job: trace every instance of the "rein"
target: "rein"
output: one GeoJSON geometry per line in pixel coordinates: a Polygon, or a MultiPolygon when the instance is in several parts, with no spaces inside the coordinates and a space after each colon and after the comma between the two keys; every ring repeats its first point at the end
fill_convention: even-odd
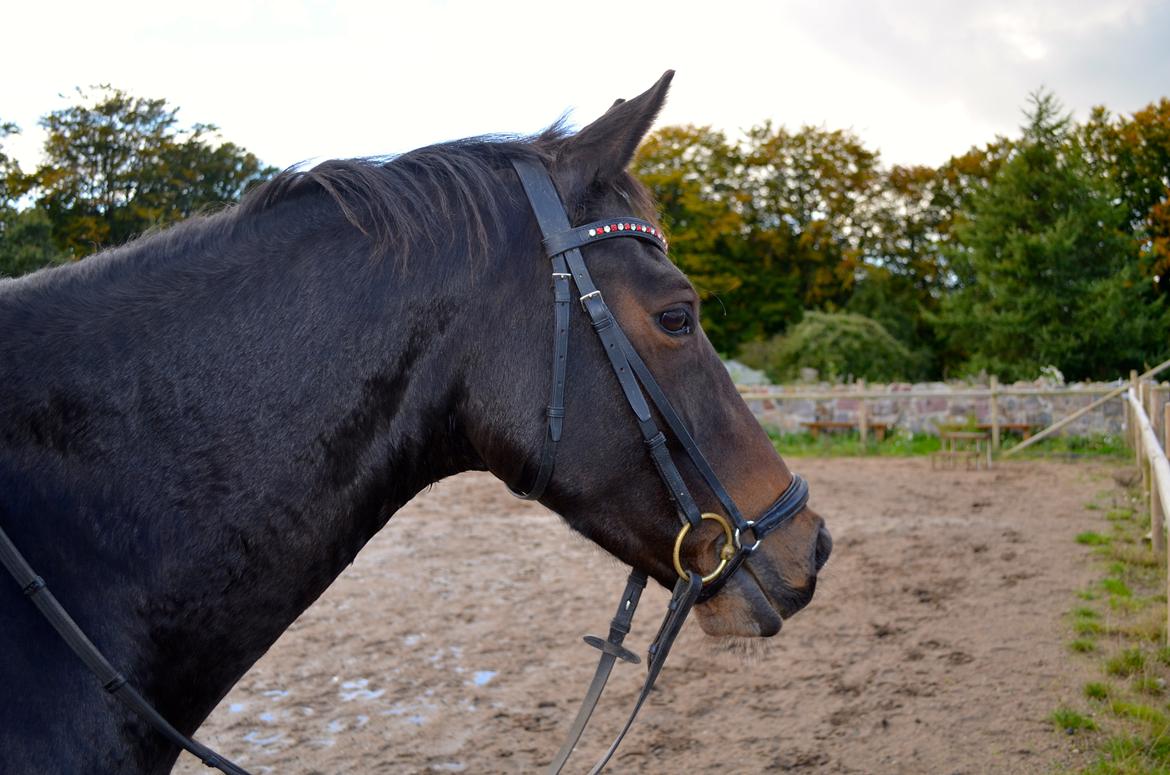
{"type": "MultiPolygon", "coordinates": [[[[589,774],[599,773],[614,755],[651,691],[674,642],[694,604],[713,596],[758,548],[764,537],[804,509],[809,494],[807,482],[795,473],[783,494],[755,521],[745,519],[694,440],[686,426],[616,320],[590,275],[580,248],[601,240],[624,237],[642,240],[666,253],[667,243],[655,225],[640,219],[625,217],[571,227],[562,201],[544,165],[536,161],[516,158],[511,162],[519,177],[543,237],[543,246],[551,261],[554,298],[553,375],[546,415],[547,423],[536,478],[527,492],[509,488],[520,498],[534,500],[542,496],[555,470],[556,447],[563,433],[565,388],[571,299],[570,280],[576,286],[579,302],[601,342],[626,400],[635,417],[647,451],[682,522],[673,547],[672,563],[679,577],[659,631],[648,650],[648,675],[625,725],[589,774]],[[721,526],[725,539],[716,569],[705,576],[683,567],[680,551],[688,534],[707,519],[721,526]],[[658,428],[650,408],[651,402],[726,513],[701,512],[674,462],[664,433],[658,428]]],[[[561,772],[586,727],[617,659],[637,663],[639,659],[622,646],[647,578],[643,572],[632,571],[606,639],[588,635],[584,641],[602,652],[594,676],[564,743],[546,772],[554,775],[561,772]]]]}
{"type": "MultiPolygon", "coordinates": [[[[667,243],[655,225],[637,218],[600,221],[573,228],[547,170],[537,161],[516,158],[513,162],[543,236],[543,247],[551,260],[554,297],[553,377],[546,414],[547,424],[535,480],[527,491],[510,490],[520,498],[535,500],[546,490],[554,471],[557,445],[562,435],[572,286],[576,286],[579,302],[600,339],[624,395],[635,416],[644,443],[682,523],[674,544],[672,560],[678,576],[665,617],[648,651],[648,671],[643,687],[625,724],[589,775],[601,772],[624,739],[655,684],[673,644],[694,605],[715,594],[759,546],[764,537],[801,511],[808,500],[808,484],[796,474],[782,495],[756,520],[746,520],[715,474],[683,422],[614,317],[590,275],[580,248],[595,242],[621,237],[641,239],[666,252],[667,243]],[[725,539],[716,569],[706,576],[683,567],[680,553],[687,535],[707,519],[721,526],[725,539]],[[685,484],[650,407],[651,402],[726,513],[701,512],[685,484]]],[[[51,626],[109,692],[173,744],[193,754],[209,767],[230,775],[250,775],[246,770],[175,729],[127,682],[73,620],[0,527],[0,562],[51,626]]],[[[585,636],[585,642],[601,651],[599,663],[567,738],[547,770],[554,775],[561,772],[586,727],[617,660],[638,663],[640,659],[622,645],[647,580],[645,572],[632,570],[607,637],[585,636]]]]}

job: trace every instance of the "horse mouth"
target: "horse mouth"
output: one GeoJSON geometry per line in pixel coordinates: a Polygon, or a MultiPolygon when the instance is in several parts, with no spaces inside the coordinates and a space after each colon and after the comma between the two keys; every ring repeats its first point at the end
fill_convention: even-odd
{"type": "Polygon", "coordinates": [[[779,565],[765,557],[753,556],[730,578],[722,591],[695,608],[701,627],[709,635],[718,636],[769,638],[779,633],[785,621],[807,606],[814,596],[818,572],[828,560],[832,544],[828,531],[821,526],[806,561],[807,565],[800,569],[800,583],[792,583],[791,575],[782,573],[779,565]]]}

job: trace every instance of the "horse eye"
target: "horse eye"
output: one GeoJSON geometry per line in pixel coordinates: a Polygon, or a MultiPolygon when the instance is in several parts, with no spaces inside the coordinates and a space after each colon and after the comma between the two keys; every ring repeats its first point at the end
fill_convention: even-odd
{"type": "Polygon", "coordinates": [[[659,325],[668,333],[675,335],[691,334],[690,315],[686,310],[680,309],[672,309],[664,312],[659,315],[659,325]]]}

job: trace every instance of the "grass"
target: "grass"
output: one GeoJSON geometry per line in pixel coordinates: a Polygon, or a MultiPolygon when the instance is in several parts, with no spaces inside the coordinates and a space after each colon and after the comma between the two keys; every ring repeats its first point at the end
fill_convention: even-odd
{"type": "Polygon", "coordinates": [[[1111,692],[1109,685],[1101,682],[1090,682],[1084,686],[1084,693],[1087,698],[1097,700],[1102,700],[1106,699],[1110,696],[1111,692]]]}
{"type": "MultiPolygon", "coordinates": [[[[932,433],[891,432],[880,442],[871,436],[863,446],[858,432],[822,433],[815,439],[809,432],[793,433],[782,433],[773,429],[768,432],[778,452],[787,457],[848,457],[861,455],[903,457],[925,456],[940,451],[939,437],[932,433]]],[[[1092,457],[1125,458],[1130,454],[1126,449],[1122,438],[1110,435],[1097,435],[1085,437],[1070,437],[1058,436],[1042,440],[1017,455],[1021,458],[1061,457],[1066,458],[1092,457]]],[[[1017,442],[1011,434],[1004,434],[1005,450],[1017,442]]]]}
{"type": "Polygon", "coordinates": [[[1132,591],[1123,579],[1117,578],[1105,578],[1099,583],[1103,590],[1112,596],[1127,598],[1132,596],[1132,591]]]}
{"type": "Polygon", "coordinates": [[[1062,707],[1055,710],[1050,716],[1050,720],[1058,729],[1070,734],[1085,730],[1095,730],[1097,726],[1093,719],[1070,708],[1062,707]]]}
{"type": "MultiPolygon", "coordinates": [[[[1057,708],[1048,719],[1063,734],[1076,736],[1075,748],[1090,757],[1078,771],[1084,775],[1170,775],[1170,704],[1166,704],[1170,674],[1170,647],[1161,646],[1166,634],[1166,585],[1164,568],[1143,538],[1149,529],[1148,515],[1132,508],[1119,508],[1110,502],[1117,497],[1115,491],[1100,492],[1086,512],[1100,516],[1102,530],[1087,531],[1075,536],[1076,543],[1088,549],[1084,554],[1099,571],[1098,581],[1079,593],[1068,613],[1068,625],[1075,636],[1068,647],[1100,671],[1100,678],[1082,686],[1082,709],[1070,703],[1057,708]]],[[[1139,503],[1133,492],[1129,493],[1130,503],[1139,503]]]]}
{"type": "Polygon", "coordinates": [[[1120,652],[1106,661],[1105,666],[1105,671],[1108,675],[1123,677],[1134,675],[1145,667],[1145,656],[1139,649],[1129,649],[1120,652]]]}
{"type": "Polygon", "coordinates": [[[1092,531],[1079,533],[1075,538],[1076,542],[1083,545],[1108,545],[1112,540],[1108,537],[1092,531]]]}

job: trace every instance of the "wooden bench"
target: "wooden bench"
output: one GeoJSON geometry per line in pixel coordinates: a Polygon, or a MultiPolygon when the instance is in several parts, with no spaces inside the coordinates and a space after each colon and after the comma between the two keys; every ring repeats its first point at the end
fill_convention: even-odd
{"type": "Polygon", "coordinates": [[[942,447],[939,452],[931,454],[931,469],[938,467],[944,468],[956,466],[959,460],[963,460],[969,469],[972,465],[977,470],[985,464],[988,469],[992,467],[991,448],[991,435],[989,431],[948,430],[940,428],[939,434],[942,447]]]}
{"type": "MultiPolygon", "coordinates": [[[[858,421],[813,421],[802,423],[808,430],[813,439],[817,439],[822,431],[829,432],[843,430],[860,430],[858,421]]],[[[867,424],[868,430],[872,431],[877,441],[882,441],[889,427],[889,423],[871,422],[867,424]]]]}

